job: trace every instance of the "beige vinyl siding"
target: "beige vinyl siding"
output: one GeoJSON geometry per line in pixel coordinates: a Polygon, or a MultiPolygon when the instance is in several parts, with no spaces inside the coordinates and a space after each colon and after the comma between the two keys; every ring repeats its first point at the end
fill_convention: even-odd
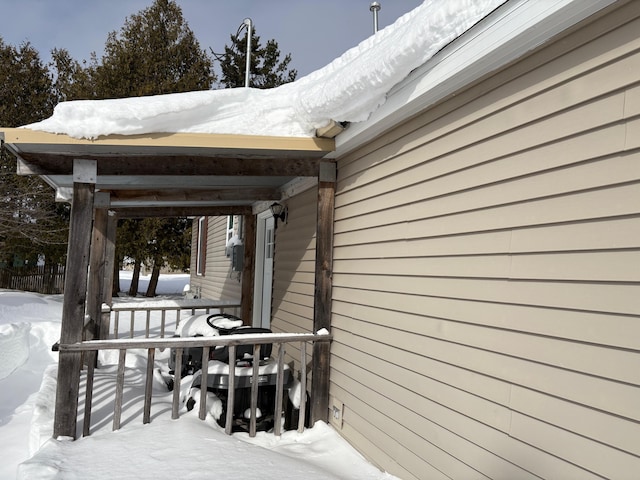
{"type": "Polygon", "coordinates": [[[334,250],[331,380],[331,402],[344,405],[341,433],[379,467],[403,478],[635,478],[640,470],[640,73],[640,5],[633,1],[435,107],[339,161],[334,250]]]}
{"type": "MultiPolygon", "coordinates": [[[[239,300],[241,296],[241,285],[239,273],[231,271],[231,261],[225,252],[226,245],[227,225],[227,216],[207,217],[208,226],[207,231],[207,249],[204,275],[195,275],[195,265],[192,254],[191,287],[201,287],[201,294],[203,298],[217,299],[234,299],[239,300]]],[[[193,231],[192,252],[196,253],[197,239],[197,220],[195,220],[193,231]]],[[[227,313],[239,314],[239,311],[230,311],[227,313]]]]}
{"type": "Polygon", "coordinates": [[[272,327],[273,331],[292,332],[311,332],[313,328],[313,317],[315,266],[316,200],[317,193],[315,187],[288,200],[288,222],[284,225],[279,219],[276,231],[276,247],[274,261],[274,278],[272,312],[272,327]]]}
{"type": "MultiPolygon", "coordinates": [[[[276,245],[274,261],[274,278],[271,328],[275,332],[313,332],[314,287],[315,275],[315,245],[317,202],[317,189],[314,187],[288,200],[288,224],[283,224],[279,219],[276,231],[276,245]]],[[[300,357],[299,345],[292,344],[287,347],[288,361],[293,361],[296,371],[299,371],[300,357]]],[[[311,362],[311,347],[307,351],[307,360],[311,362]]]]}

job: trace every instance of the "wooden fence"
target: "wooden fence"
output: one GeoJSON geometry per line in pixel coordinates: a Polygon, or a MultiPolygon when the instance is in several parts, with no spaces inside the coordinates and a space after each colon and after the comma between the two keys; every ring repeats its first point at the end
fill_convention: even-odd
{"type": "Polygon", "coordinates": [[[0,268],[0,288],[10,289],[34,292],[44,294],[61,294],[64,290],[65,265],[54,264],[29,267],[4,267],[0,268]]]}

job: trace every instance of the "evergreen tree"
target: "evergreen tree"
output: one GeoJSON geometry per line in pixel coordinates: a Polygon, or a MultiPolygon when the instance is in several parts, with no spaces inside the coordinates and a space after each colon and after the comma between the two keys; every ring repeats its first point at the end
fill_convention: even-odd
{"type": "Polygon", "coordinates": [[[99,98],[117,98],[172,93],[210,89],[215,81],[211,59],[206,52],[200,49],[199,43],[183,18],[181,8],[173,0],[155,0],[152,5],[127,19],[119,34],[114,31],[109,34],[105,47],[105,53],[100,64],[95,63],[91,66],[94,83],[99,98]]]}
{"type": "MultiPolygon", "coordinates": [[[[119,33],[111,32],[106,42],[105,54],[99,63],[94,55],[91,64],[84,70],[78,69],[79,65],[68,61],[60,54],[57,65],[67,74],[60,82],[60,91],[72,96],[86,95],[84,71],[94,89],[93,98],[115,98],[172,93],[210,89],[215,81],[211,58],[203,51],[182,16],[182,11],[173,0],[155,0],[150,7],[128,18],[119,33]]],[[[122,222],[119,227],[117,245],[119,259],[131,258],[134,266],[133,278],[129,293],[136,296],[142,262],[153,265],[152,282],[156,283],[161,267],[167,263],[178,265],[172,260],[178,256],[189,258],[190,244],[183,241],[184,234],[189,231],[190,223],[185,219],[145,219],[122,222]]],[[[153,296],[156,292],[154,287],[147,290],[147,296],[153,296]]],[[[117,285],[115,285],[113,294],[117,296],[117,285]]]]}
{"type": "Polygon", "coordinates": [[[95,75],[95,54],[92,54],[92,61],[91,65],[87,67],[83,67],[78,61],[71,58],[67,50],[63,49],[53,49],[51,66],[55,80],[54,83],[54,91],[58,102],[77,100],[91,99],[96,98],[97,94],[93,84],[93,78],[95,75]]]}
{"type": "Polygon", "coordinates": [[[163,220],[155,219],[144,219],[145,230],[153,233],[147,248],[147,252],[149,256],[148,261],[152,266],[152,272],[149,284],[145,296],[150,297],[155,296],[160,273],[163,266],[167,266],[175,270],[186,271],[190,265],[190,260],[191,232],[191,221],[186,218],[172,218],[163,220]]]}
{"type": "MultiPolygon", "coordinates": [[[[142,220],[138,219],[123,219],[118,222],[116,245],[116,260],[115,264],[116,272],[126,263],[134,265],[132,281],[127,295],[136,296],[138,292],[138,282],[142,263],[146,255],[146,247],[148,242],[147,233],[143,227],[142,220]]],[[[117,289],[112,295],[117,296],[117,289]]]]}
{"type": "MultiPolygon", "coordinates": [[[[288,69],[292,56],[288,53],[281,61],[278,44],[274,39],[268,40],[263,48],[260,42],[260,38],[253,29],[251,40],[250,87],[263,89],[276,87],[282,84],[294,81],[297,75],[297,71],[288,69]]],[[[216,58],[219,60],[222,73],[221,83],[227,88],[241,87],[245,85],[247,35],[240,30],[234,35],[230,35],[231,45],[225,45],[225,54],[216,54],[216,58]]]]}
{"type": "MultiPolygon", "coordinates": [[[[54,203],[54,191],[37,176],[18,176],[16,158],[4,149],[0,154],[0,196],[2,203],[0,210],[0,250],[2,254],[0,261],[8,263],[19,260],[34,263],[41,258],[54,262],[62,261],[65,254],[68,235],[68,206],[54,203]]],[[[41,61],[38,52],[27,42],[17,48],[6,44],[0,37],[0,126],[15,127],[41,120],[51,115],[55,101],[52,80],[46,67],[41,61]]]]}

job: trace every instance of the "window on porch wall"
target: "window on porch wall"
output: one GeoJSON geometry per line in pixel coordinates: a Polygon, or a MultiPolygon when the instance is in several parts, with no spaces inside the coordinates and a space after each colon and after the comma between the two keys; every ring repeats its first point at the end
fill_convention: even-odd
{"type": "Polygon", "coordinates": [[[196,264],[196,274],[201,276],[205,274],[206,255],[207,239],[207,217],[200,217],[198,220],[198,236],[197,241],[196,264]]]}
{"type": "Polygon", "coordinates": [[[226,244],[229,244],[228,243],[234,235],[234,215],[229,215],[227,218],[227,229],[226,240],[226,244]]]}

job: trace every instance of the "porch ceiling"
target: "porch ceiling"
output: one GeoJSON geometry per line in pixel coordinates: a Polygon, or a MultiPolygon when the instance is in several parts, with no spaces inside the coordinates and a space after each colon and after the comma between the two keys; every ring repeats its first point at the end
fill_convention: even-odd
{"type": "Polygon", "coordinates": [[[334,140],[327,138],[269,137],[234,135],[167,133],[127,136],[113,135],[93,140],[80,139],[26,129],[0,128],[3,145],[18,158],[18,173],[24,175],[40,175],[55,189],[60,200],[69,200],[72,192],[74,159],[95,160],[97,164],[96,191],[110,193],[110,208],[125,216],[205,215],[247,213],[255,202],[278,200],[283,186],[297,177],[317,177],[320,159],[335,149],[334,140]]]}

